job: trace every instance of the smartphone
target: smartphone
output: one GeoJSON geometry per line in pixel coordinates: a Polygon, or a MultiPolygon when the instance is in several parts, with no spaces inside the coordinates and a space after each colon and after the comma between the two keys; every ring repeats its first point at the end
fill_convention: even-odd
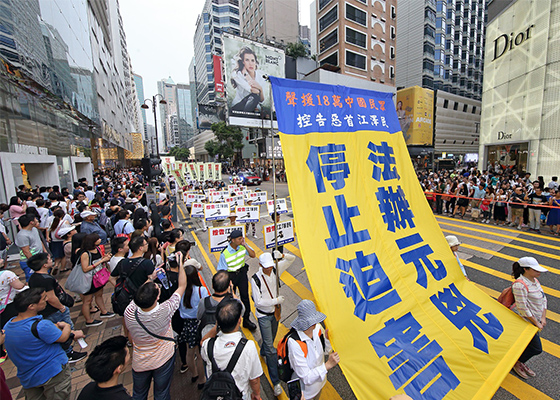
{"type": "Polygon", "coordinates": [[[301,400],[302,396],[301,386],[300,381],[299,379],[295,379],[287,382],[288,390],[288,395],[290,400],[301,400]]]}

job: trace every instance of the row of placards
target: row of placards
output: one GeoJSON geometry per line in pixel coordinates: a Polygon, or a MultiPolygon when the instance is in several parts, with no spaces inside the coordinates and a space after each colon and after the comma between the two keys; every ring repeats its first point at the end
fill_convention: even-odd
{"type": "Polygon", "coordinates": [[[206,162],[192,163],[175,161],[175,159],[170,157],[162,157],[163,166],[168,174],[170,174],[174,171],[179,171],[186,182],[189,178],[193,180],[203,182],[207,180],[214,181],[222,181],[221,163],[206,162]]]}
{"type": "MultiPolygon", "coordinates": [[[[275,235],[274,223],[263,226],[263,233],[265,248],[270,249],[276,247],[276,238],[277,240],[277,245],[280,246],[295,241],[294,234],[293,219],[282,221],[277,223],[277,235],[275,235]]],[[[210,252],[218,252],[226,248],[229,243],[229,235],[236,230],[241,230],[244,238],[245,236],[245,225],[238,225],[218,227],[213,227],[208,229],[210,252]]]]}
{"type": "MultiPolygon", "coordinates": [[[[230,216],[232,208],[237,216],[237,222],[244,223],[252,223],[259,222],[260,218],[260,207],[258,206],[229,203],[207,203],[195,202],[191,204],[191,218],[203,218],[207,221],[220,220],[226,219],[230,216]]],[[[287,213],[286,203],[285,199],[277,199],[276,209],[278,214],[287,213]]],[[[267,201],[268,214],[272,215],[274,211],[274,200],[267,201]]]]}

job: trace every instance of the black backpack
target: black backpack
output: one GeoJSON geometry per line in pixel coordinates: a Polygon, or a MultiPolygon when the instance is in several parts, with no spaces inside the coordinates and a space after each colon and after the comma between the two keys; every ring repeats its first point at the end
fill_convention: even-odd
{"type": "MultiPolygon", "coordinates": [[[[197,330],[197,344],[202,340],[202,332],[205,327],[209,325],[215,326],[216,322],[216,316],[217,304],[214,306],[211,301],[211,296],[204,297],[204,309],[205,311],[200,320],[197,330]]],[[[223,298],[230,297],[232,295],[227,295],[223,298]]]]}
{"type": "MultiPolygon", "coordinates": [[[[127,307],[133,299],[138,288],[129,278],[142,262],[145,258],[139,257],[134,263],[131,268],[129,274],[122,270],[122,263],[126,260],[131,261],[127,259],[124,259],[119,262],[121,269],[121,274],[115,286],[115,288],[111,298],[112,307],[114,312],[121,316],[123,316],[127,307]]],[[[116,268],[120,267],[118,264],[116,268]]]]}
{"type": "Polygon", "coordinates": [[[247,342],[247,338],[242,338],[237,345],[233,354],[225,370],[224,371],[220,370],[215,361],[214,354],[214,347],[216,338],[211,338],[207,346],[208,357],[212,365],[212,374],[205,384],[200,396],[200,400],[242,400],[243,396],[236,384],[234,379],[231,374],[247,342]]]}

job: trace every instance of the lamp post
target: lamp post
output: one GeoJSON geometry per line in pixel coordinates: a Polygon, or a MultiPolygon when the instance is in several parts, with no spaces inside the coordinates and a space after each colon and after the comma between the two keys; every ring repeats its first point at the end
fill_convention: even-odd
{"type": "Polygon", "coordinates": [[[159,157],[159,142],[157,126],[156,104],[156,100],[159,95],[161,98],[159,102],[159,104],[167,104],[166,100],[165,100],[161,94],[155,94],[152,99],[145,99],[143,105],[142,103],[141,108],[145,109],[149,109],[149,106],[145,103],[147,102],[151,102],[154,116],[155,139],[156,141],[156,156],[159,157]]]}

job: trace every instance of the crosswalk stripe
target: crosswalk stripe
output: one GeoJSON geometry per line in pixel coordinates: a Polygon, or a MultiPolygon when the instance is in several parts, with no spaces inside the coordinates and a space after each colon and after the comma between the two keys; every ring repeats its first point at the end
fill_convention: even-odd
{"type": "MultiPolygon", "coordinates": [[[[500,227],[493,225],[489,225],[485,226],[480,223],[472,221],[460,220],[453,218],[442,216],[436,216],[436,220],[443,219],[450,221],[459,222],[470,225],[492,229],[513,233],[514,233],[511,228],[500,227]]],[[[553,241],[560,242],[560,238],[548,236],[543,235],[524,231],[519,231],[518,233],[529,236],[553,241]]],[[[489,232],[491,231],[486,231],[489,232]]]]}
{"type": "Polygon", "coordinates": [[[525,382],[514,376],[510,373],[505,378],[501,385],[504,389],[514,395],[519,399],[544,400],[553,400],[552,398],[525,382]]]}
{"type": "MultiPolygon", "coordinates": [[[[473,231],[485,234],[508,239],[521,242],[527,243],[556,250],[558,250],[559,246],[545,243],[537,242],[509,235],[501,234],[493,232],[477,229],[470,228],[455,224],[444,222],[439,222],[440,225],[448,225],[452,227],[473,231]]],[[[523,247],[502,243],[504,242],[492,241],[495,243],[502,244],[509,247],[518,248],[525,251],[532,251],[537,254],[543,255],[543,256],[560,260],[560,256],[554,254],[546,253],[523,247]]],[[[478,236],[470,236],[477,239],[487,241],[491,240],[478,236]]]]}

